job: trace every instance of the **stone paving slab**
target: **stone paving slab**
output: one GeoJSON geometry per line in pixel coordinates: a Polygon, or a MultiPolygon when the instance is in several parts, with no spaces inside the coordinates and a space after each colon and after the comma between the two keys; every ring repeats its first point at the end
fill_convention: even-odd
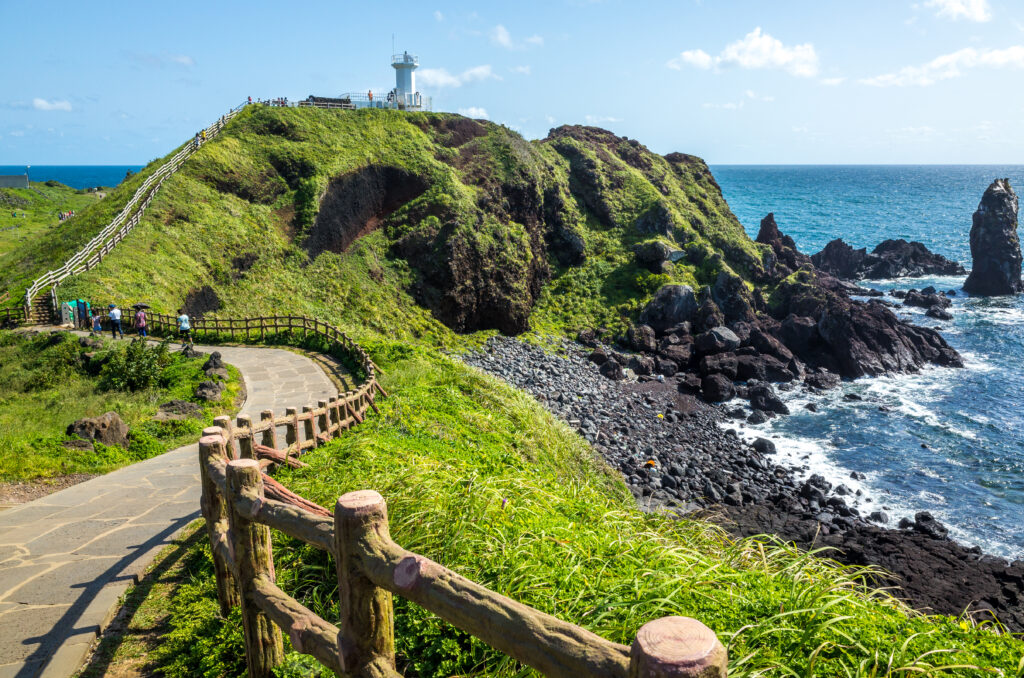
{"type": "MultiPolygon", "coordinates": [[[[138,580],[160,550],[199,514],[198,449],[194,443],[27,503],[0,512],[0,678],[67,678],[79,669],[96,637],[109,622],[127,588],[138,580]]],[[[240,347],[196,347],[205,352],[220,351],[224,360],[240,369],[248,396],[241,412],[257,420],[261,411],[270,408],[279,416],[288,407],[301,407],[337,394],[337,390],[323,371],[309,358],[283,349],[240,347]]]]}

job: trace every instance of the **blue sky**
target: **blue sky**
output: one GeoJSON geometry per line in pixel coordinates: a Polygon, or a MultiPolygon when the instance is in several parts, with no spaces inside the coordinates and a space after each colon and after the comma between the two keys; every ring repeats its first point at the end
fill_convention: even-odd
{"type": "Polygon", "coordinates": [[[641,141],[656,152],[684,151],[718,163],[1024,163],[1024,3],[1019,0],[897,0],[852,2],[765,0],[680,0],[661,2],[555,0],[508,3],[450,2],[257,2],[93,3],[1,0],[0,164],[136,164],[159,157],[246,96],[299,98],[392,87],[391,44],[419,55],[418,89],[433,97],[435,110],[459,111],[509,125],[530,138],[542,138],[552,126],[570,123],[598,125],[641,141]]]}

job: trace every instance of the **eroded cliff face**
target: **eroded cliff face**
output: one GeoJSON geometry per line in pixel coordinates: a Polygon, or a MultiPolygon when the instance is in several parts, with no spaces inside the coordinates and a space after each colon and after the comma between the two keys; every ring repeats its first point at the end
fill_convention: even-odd
{"type": "Polygon", "coordinates": [[[1017,231],[1018,221],[1018,199],[1007,179],[997,179],[986,190],[973,216],[970,243],[973,262],[972,270],[964,285],[964,290],[971,294],[982,295],[1003,295],[1020,293],[1023,289],[1021,281],[1021,267],[1022,259],[1017,231]]]}

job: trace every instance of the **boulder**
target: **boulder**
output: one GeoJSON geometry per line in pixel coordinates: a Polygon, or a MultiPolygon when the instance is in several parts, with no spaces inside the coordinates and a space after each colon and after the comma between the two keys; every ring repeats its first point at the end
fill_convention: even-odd
{"type": "Polygon", "coordinates": [[[625,379],[625,374],[620,364],[614,360],[609,359],[600,366],[599,371],[603,376],[614,381],[617,381],[625,379]]]}
{"type": "Polygon", "coordinates": [[[913,529],[929,536],[935,539],[943,540],[948,538],[948,529],[938,521],[927,511],[923,511],[915,514],[913,529]]]}
{"type": "Polygon", "coordinates": [[[710,296],[707,296],[701,304],[697,311],[694,323],[697,331],[704,332],[716,327],[725,326],[725,318],[718,306],[710,296]]]}
{"type": "Polygon", "coordinates": [[[698,353],[705,355],[719,353],[727,351],[733,351],[740,347],[740,340],[732,330],[727,327],[719,326],[711,329],[697,336],[694,343],[698,353]]]}
{"type": "Polygon", "coordinates": [[[224,362],[223,364],[221,353],[218,351],[213,351],[205,363],[203,364],[202,369],[205,371],[217,369],[224,369],[225,367],[224,362]]]}
{"type": "Polygon", "coordinates": [[[752,308],[748,291],[744,282],[740,277],[725,270],[721,270],[718,275],[714,284],[710,290],[711,298],[723,314],[725,321],[729,323],[735,323],[739,321],[750,322],[756,318],[752,308]]]}
{"type": "Polygon", "coordinates": [[[769,213],[761,222],[756,242],[770,246],[772,250],[779,269],[777,272],[782,278],[806,264],[811,264],[811,258],[799,252],[792,238],[781,233],[775,221],[773,213],[769,213]]]}
{"type": "Polygon", "coordinates": [[[816,348],[820,342],[820,336],[815,319],[809,317],[796,315],[791,313],[783,320],[780,330],[781,339],[786,347],[797,354],[805,355],[816,348]]]}
{"type": "Polygon", "coordinates": [[[665,243],[659,240],[649,240],[636,244],[633,249],[638,263],[653,272],[657,273],[662,271],[663,264],[671,258],[674,250],[665,243]]]}
{"type": "Polygon", "coordinates": [[[663,332],[669,328],[691,320],[698,308],[695,296],[690,286],[672,284],[661,287],[642,311],[640,317],[640,322],[651,327],[658,332],[663,332]]]}
{"type": "Polygon", "coordinates": [[[663,357],[674,362],[680,368],[686,368],[690,363],[693,356],[693,342],[687,342],[666,346],[661,349],[660,354],[663,357]]]}
{"type": "Polygon", "coordinates": [[[885,279],[903,277],[917,277],[927,275],[962,275],[966,272],[960,264],[930,251],[921,242],[908,242],[902,239],[891,239],[883,241],[869,255],[865,248],[854,249],[839,238],[828,243],[824,249],[811,257],[816,268],[831,275],[845,279],[885,279]]]}
{"type": "Polygon", "coordinates": [[[963,286],[966,292],[976,295],[996,295],[1015,294],[1022,291],[1021,274],[1022,256],[1017,232],[1018,218],[1018,199],[1007,179],[997,179],[986,190],[977,209],[973,215],[970,242],[973,263],[971,272],[963,286]]]}
{"type": "Polygon", "coordinates": [[[670,359],[663,358],[659,356],[655,358],[655,369],[657,373],[667,377],[673,376],[677,373],[679,368],[677,363],[670,359]]]}
{"type": "Polygon", "coordinates": [[[627,366],[630,369],[636,374],[645,376],[654,373],[655,367],[655,363],[653,359],[649,357],[640,355],[632,355],[629,360],[627,366]]]}
{"type": "Polygon", "coordinates": [[[597,345],[596,335],[593,329],[586,328],[581,330],[580,330],[577,336],[577,342],[584,346],[595,348],[597,345]]]}
{"type": "Polygon", "coordinates": [[[948,321],[953,320],[953,315],[947,311],[942,307],[938,305],[933,305],[925,313],[926,316],[940,320],[948,321]]]}
{"type": "Polygon", "coordinates": [[[196,397],[202,400],[210,402],[214,402],[219,400],[225,387],[223,383],[215,381],[203,381],[196,387],[196,397]]]}
{"type": "Polygon", "coordinates": [[[700,363],[700,371],[703,376],[714,374],[722,374],[731,379],[735,379],[737,375],[738,360],[736,355],[731,353],[721,353],[717,354],[704,356],[700,363]]]}
{"type": "Polygon", "coordinates": [[[654,329],[647,325],[640,325],[638,326],[630,326],[626,332],[626,342],[629,347],[636,351],[652,353],[657,349],[657,344],[654,329]]]}
{"type": "Polygon", "coordinates": [[[735,388],[732,380],[721,374],[712,374],[703,377],[701,380],[701,388],[704,399],[708,402],[724,402],[732,399],[735,395],[735,388]]]}
{"type": "Polygon", "coordinates": [[[128,447],[128,427],[116,412],[110,411],[98,417],[80,419],[69,425],[66,430],[67,436],[76,436],[84,440],[99,442],[105,445],[128,447]]]}
{"type": "Polygon", "coordinates": [[[788,415],[790,412],[788,408],[782,401],[771,386],[766,383],[757,383],[749,385],[748,390],[748,397],[752,408],[756,410],[761,410],[767,412],[773,412],[777,414],[788,415]]]}
{"type": "Polygon", "coordinates": [[[737,364],[736,378],[745,381],[754,379],[763,381],[767,378],[765,362],[763,358],[759,355],[755,355],[745,354],[741,355],[737,354],[736,358],[737,364]]]}
{"type": "Polygon", "coordinates": [[[941,308],[948,308],[952,303],[947,297],[937,294],[932,287],[931,291],[923,290],[919,291],[912,289],[907,291],[903,304],[909,306],[914,306],[924,308],[930,308],[934,306],[941,308]]]}
{"type": "Polygon", "coordinates": [[[191,418],[202,418],[202,407],[196,403],[176,399],[160,405],[157,413],[154,417],[154,421],[179,421],[191,418]]]}
{"type": "Polygon", "coordinates": [[[603,347],[598,346],[587,356],[589,361],[599,366],[604,364],[608,359],[607,353],[603,347]]]}
{"type": "Polygon", "coordinates": [[[804,383],[809,387],[824,390],[835,388],[841,384],[841,380],[840,376],[822,368],[807,373],[804,378],[804,383]]]}

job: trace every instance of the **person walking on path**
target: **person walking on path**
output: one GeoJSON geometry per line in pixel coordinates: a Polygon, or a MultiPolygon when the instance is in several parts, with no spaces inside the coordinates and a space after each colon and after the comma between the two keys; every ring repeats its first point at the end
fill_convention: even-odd
{"type": "Polygon", "coordinates": [[[198,132],[197,132],[194,138],[194,145],[195,149],[198,149],[200,145],[200,136],[198,132]]]}
{"type": "Polygon", "coordinates": [[[205,128],[201,133],[201,139],[204,144],[207,140],[207,136],[205,128]]]}
{"type": "Polygon", "coordinates": [[[111,326],[112,338],[118,338],[118,333],[123,340],[122,319],[122,310],[114,304],[109,304],[109,315],[111,326]]]}
{"type": "Polygon", "coordinates": [[[96,334],[102,334],[102,330],[101,317],[96,311],[92,311],[92,332],[96,334]]]}
{"type": "Polygon", "coordinates": [[[182,345],[192,345],[192,341],[190,319],[184,309],[179,309],[179,315],[177,319],[179,335],[182,345]]]}
{"type": "Polygon", "coordinates": [[[147,337],[147,327],[146,322],[147,320],[145,311],[143,308],[139,308],[135,314],[135,325],[139,336],[144,338],[147,337]]]}

